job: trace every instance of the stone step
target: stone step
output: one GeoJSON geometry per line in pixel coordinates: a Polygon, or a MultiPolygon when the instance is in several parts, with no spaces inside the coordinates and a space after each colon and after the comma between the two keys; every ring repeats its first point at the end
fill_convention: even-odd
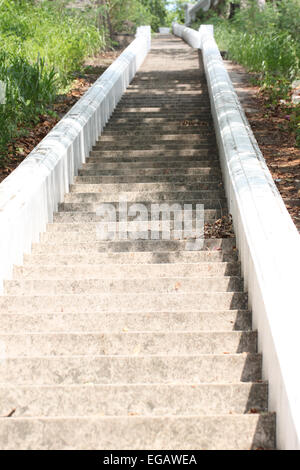
{"type": "Polygon", "coordinates": [[[208,122],[212,122],[212,117],[210,107],[208,104],[199,103],[191,104],[185,104],[184,102],[175,104],[170,104],[166,102],[162,103],[156,102],[153,107],[143,108],[140,102],[137,106],[137,112],[130,111],[130,108],[123,105],[119,105],[111,116],[111,121],[114,123],[115,119],[124,118],[131,120],[138,120],[138,118],[145,119],[158,119],[167,121],[189,119],[198,119],[205,120],[208,122]]]}
{"type": "Polygon", "coordinates": [[[206,139],[204,141],[199,143],[197,142],[184,143],[176,142],[167,142],[157,143],[152,141],[152,143],[148,142],[136,142],[133,139],[131,143],[119,141],[119,143],[101,142],[93,146],[92,151],[107,150],[142,150],[160,150],[162,154],[164,151],[181,149],[187,149],[185,148],[204,150],[212,148],[215,146],[215,143],[206,139]]]}
{"type": "Polygon", "coordinates": [[[6,295],[48,295],[75,294],[86,294],[141,293],[145,292],[146,294],[162,292],[162,293],[207,292],[243,292],[243,282],[238,276],[214,277],[199,277],[195,278],[183,277],[169,277],[159,278],[141,277],[128,279],[102,278],[90,278],[78,280],[41,279],[37,280],[20,279],[16,280],[8,280],[4,282],[4,291],[6,295]]]}
{"type": "Polygon", "coordinates": [[[213,124],[203,124],[194,119],[188,119],[190,120],[176,121],[175,120],[164,122],[155,122],[149,123],[141,121],[134,122],[130,122],[127,120],[124,122],[110,122],[105,126],[105,135],[111,135],[111,131],[120,135],[121,138],[123,131],[127,135],[136,135],[140,133],[147,134],[148,136],[153,135],[157,138],[161,134],[174,134],[174,132],[179,134],[198,133],[202,136],[213,136],[213,124]]]}
{"type": "MultiPolygon", "coordinates": [[[[152,197],[152,202],[135,200],[135,198],[127,199],[122,199],[122,193],[120,193],[120,202],[114,200],[110,201],[88,202],[59,203],[59,212],[71,212],[75,213],[75,219],[79,222],[99,222],[108,220],[106,208],[110,211],[114,210],[117,222],[121,219],[130,221],[134,221],[141,212],[140,221],[150,220],[152,211],[154,221],[158,211],[164,212],[166,221],[171,221],[175,218],[184,217],[182,212],[185,208],[187,220],[195,220],[195,213],[199,221],[204,217],[205,222],[211,222],[223,216],[228,214],[228,210],[224,208],[224,198],[217,199],[213,200],[209,199],[190,199],[182,201],[167,200],[163,201],[156,200],[152,197]],[[122,202],[123,206],[119,206],[122,202]],[[104,204],[108,204],[107,208],[104,204]],[[103,216],[103,209],[105,212],[103,216]],[[202,208],[209,207],[206,209],[202,208]]],[[[115,195],[114,199],[118,198],[115,195]]]]}
{"type": "Polygon", "coordinates": [[[129,170],[129,168],[110,170],[105,170],[101,169],[95,170],[78,170],[78,176],[87,178],[90,177],[124,177],[128,177],[128,183],[130,183],[130,178],[140,178],[141,182],[145,179],[155,176],[157,178],[153,181],[159,183],[166,182],[171,179],[172,180],[168,182],[182,184],[195,183],[200,184],[209,182],[218,183],[221,187],[222,180],[221,173],[218,173],[215,169],[207,168],[196,168],[193,173],[187,168],[178,168],[178,175],[172,169],[164,168],[152,168],[145,172],[142,168],[129,170]],[[188,171],[191,173],[186,173],[188,171]]]}
{"type": "Polygon", "coordinates": [[[110,124],[118,124],[123,122],[127,123],[128,122],[133,123],[137,122],[146,123],[155,123],[159,122],[166,123],[176,121],[182,121],[183,115],[186,120],[192,119],[191,120],[197,119],[202,120],[208,123],[212,123],[212,118],[209,111],[200,111],[196,109],[193,110],[181,111],[178,108],[178,111],[174,110],[158,112],[150,112],[152,111],[144,112],[129,113],[116,110],[113,114],[110,120],[110,124]]]}
{"type": "MultiPolygon", "coordinates": [[[[120,103],[130,102],[131,103],[144,103],[148,102],[152,103],[157,101],[162,103],[165,102],[172,103],[174,102],[183,103],[187,102],[200,104],[202,103],[209,104],[209,100],[208,98],[207,91],[200,88],[191,91],[189,95],[182,97],[180,95],[176,95],[164,93],[158,96],[153,93],[144,92],[141,88],[140,93],[136,94],[131,93],[131,88],[129,87],[126,92],[121,98],[120,103]]],[[[157,88],[157,92],[161,92],[160,88],[157,88]]],[[[207,84],[203,83],[204,87],[207,84]]],[[[196,87],[196,81],[195,84],[196,87]]]]}
{"type": "Polygon", "coordinates": [[[126,95],[131,98],[139,97],[142,91],[142,95],[153,96],[166,99],[169,99],[170,97],[175,98],[182,100],[186,97],[188,99],[195,96],[195,99],[203,99],[204,95],[203,91],[199,85],[195,82],[192,86],[182,84],[181,87],[175,84],[171,84],[158,88],[154,86],[134,85],[126,90],[126,95]]]}
{"type": "MultiPolygon", "coordinates": [[[[68,203],[65,205],[60,205],[61,215],[59,219],[56,215],[54,220],[60,222],[79,223],[83,224],[88,223],[98,223],[96,235],[103,234],[103,229],[108,230],[107,213],[101,215],[97,215],[97,210],[100,210],[99,206],[83,206],[76,203],[68,203]]],[[[113,232],[117,233],[126,231],[133,232],[124,224],[124,220],[128,220],[128,224],[134,225],[138,224],[135,221],[138,214],[136,204],[128,204],[128,211],[118,211],[118,203],[109,203],[113,206],[109,208],[109,212],[114,207],[117,226],[110,224],[113,232]]],[[[144,234],[148,239],[153,239],[157,240],[166,238],[162,232],[170,229],[172,236],[181,239],[182,237],[181,224],[180,231],[176,233],[173,229],[174,220],[182,220],[182,210],[165,215],[166,219],[167,229],[165,225],[163,230],[159,229],[154,231],[159,233],[154,234],[149,232],[144,234]]],[[[199,229],[199,224],[214,223],[222,217],[228,215],[227,209],[206,209],[203,214],[201,207],[197,213],[198,227],[199,229]]],[[[140,223],[144,226],[151,216],[151,203],[140,202],[143,206],[147,208],[149,212],[140,214],[140,223]]],[[[185,209],[185,217],[194,224],[193,227],[195,227],[196,222],[196,210],[192,211],[185,209]]],[[[206,202],[214,207],[222,205],[222,200],[216,201],[205,200],[200,202],[206,202]]],[[[198,201],[189,201],[195,208],[198,201]]],[[[156,206],[153,206],[153,213],[156,214],[156,206]]],[[[138,230],[140,232],[141,228],[134,227],[134,231],[138,230]]],[[[143,227],[143,231],[147,232],[147,227],[143,227]]],[[[189,232],[185,234],[185,239],[189,234],[189,232]]],[[[173,205],[172,200],[169,205],[173,205]]]]}
{"type": "Polygon", "coordinates": [[[115,125],[109,127],[109,124],[106,125],[102,135],[123,138],[128,138],[128,134],[134,138],[141,137],[144,135],[151,136],[156,139],[165,136],[174,135],[175,131],[178,136],[188,137],[186,136],[197,134],[202,138],[216,138],[212,126],[206,127],[198,125],[199,126],[184,124],[184,120],[183,123],[179,124],[160,125],[154,126],[150,125],[134,126],[128,126],[127,131],[125,125],[121,125],[119,126],[115,125]]]}
{"type": "Polygon", "coordinates": [[[184,145],[196,142],[200,142],[208,140],[215,142],[215,136],[203,136],[198,133],[190,134],[188,137],[183,135],[173,134],[162,135],[154,136],[144,135],[136,136],[133,141],[132,136],[123,137],[121,141],[117,136],[106,135],[105,132],[99,139],[96,143],[96,145],[105,143],[123,144],[127,143],[130,144],[133,142],[150,143],[161,144],[177,142],[184,145]]]}
{"type": "Polygon", "coordinates": [[[106,384],[133,384],[146,383],[153,384],[157,383],[168,384],[187,382],[196,384],[203,383],[219,383],[256,382],[261,380],[262,360],[261,355],[250,353],[243,354],[197,355],[168,356],[164,355],[158,356],[78,356],[68,357],[64,356],[8,358],[0,363],[1,386],[8,386],[12,384],[16,386],[33,384],[37,385],[106,384]]]}
{"type": "MultiPolygon", "coordinates": [[[[183,219],[180,210],[166,215],[163,220],[157,220],[156,213],[153,212],[152,221],[149,221],[151,214],[142,214],[139,221],[136,221],[137,212],[133,212],[119,211],[115,211],[116,221],[112,222],[106,214],[104,216],[100,215],[95,217],[93,221],[87,222],[74,220],[66,224],[62,225],[63,223],[53,222],[58,225],[47,224],[47,232],[81,232],[85,233],[90,232],[90,240],[99,239],[99,234],[102,234],[104,230],[115,232],[148,232],[149,239],[158,239],[163,235],[162,232],[170,231],[170,235],[185,239],[194,235],[190,231],[188,223],[192,225],[193,230],[197,229],[200,230],[200,226],[203,222],[212,221],[221,211],[212,209],[208,209],[204,214],[200,211],[191,210],[187,210],[184,215],[185,219],[183,219]],[[149,231],[158,232],[154,238],[153,234],[149,234],[149,231]]],[[[221,214],[226,215],[226,209],[221,214]]],[[[82,213],[86,219],[87,213],[82,213]]],[[[74,214],[80,215],[80,213],[76,212],[74,214]]]]}
{"type": "Polygon", "coordinates": [[[121,99],[114,112],[124,111],[129,114],[135,115],[141,112],[144,113],[151,112],[159,114],[163,113],[169,110],[174,113],[179,113],[181,109],[184,115],[189,112],[196,111],[210,114],[210,103],[207,99],[207,97],[203,99],[200,95],[196,96],[184,95],[186,96],[174,95],[175,100],[170,101],[166,90],[166,96],[157,96],[155,101],[148,97],[143,100],[139,100],[139,95],[129,94],[127,96],[127,102],[125,99],[121,99]]]}
{"type": "Polygon", "coordinates": [[[177,183],[175,184],[197,183],[198,190],[218,190],[223,184],[221,178],[209,175],[197,175],[197,173],[193,175],[187,175],[174,173],[167,171],[157,175],[143,175],[137,174],[131,175],[127,174],[123,174],[104,176],[78,176],[74,178],[74,183],[77,185],[87,184],[91,185],[114,184],[130,184],[131,186],[135,184],[160,183],[177,183]]]}
{"type": "Polygon", "coordinates": [[[177,107],[164,104],[160,106],[146,108],[138,107],[135,112],[131,111],[130,112],[130,108],[122,107],[121,103],[112,114],[110,121],[114,121],[116,117],[122,116],[130,119],[134,119],[138,120],[139,117],[144,118],[163,118],[167,120],[178,119],[196,117],[204,120],[211,121],[212,117],[210,107],[207,105],[203,106],[198,104],[194,105],[182,103],[181,107],[177,105],[177,107]]]}
{"type": "MultiPolygon", "coordinates": [[[[62,267],[58,265],[52,266],[27,265],[25,266],[14,267],[14,279],[70,279],[74,280],[103,278],[118,278],[126,277],[126,279],[135,277],[146,278],[182,277],[186,277],[190,278],[202,276],[208,277],[225,276],[241,276],[241,265],[237,262],[205,262],[203,263],[175,263],[162,264],[106,264],[102,265],[86,264],[88,265],[81,264],[62,267]]],[[[63,224],[56,224],[55,227],[60,228],[65,228],[63,224]]]]}
{"type": "Polygon", "coordinates": [[[153,156],[143,155],[143,150],[137,155],[127,155],[125,150],[123,155],[114,155],[114,149],[111,154],[104,155],[100,155],[98,151],[92,151],[90,155],[86,160],[85,165],[92,163],[105,164],[113,164],[120,163],[125,169],[133,165],[133,167],[137,164],[144,164],[144,168],[158,168],[166,166],[166,167],[175,172],[181,173],[180,167],[182,167],[182,174],[190,167],[197,169],[197,167],[204,168],[216,168],[220,169],[218,157],[214,152],[208,155],[204,154],[183,156],[165,156],[164,154],[153,156]]]}
{"type": "MultiPolygon", "coordinates": [[[[97,252],[105,252],[109,253],[118,252],[131,252],[133,260],[133,252],[153,252],[152,259],[157,256],[162,252],[164,253],[169,252],[168,257],[172,257],[172,252],[187,251],[191,251],[191,258],[194,256],[195,263],[199,259],[196,252],[208,250],[223,250],[224,253],[232,253],[235,249],[235,238],[229,238],[227,239],[207,239],[203,240],[203,246],[199,250],[199,245],[195,246],[190,242],[182,240],[127,240],[99,242],[95,242],[92,244],[88,242],[74,245],[74,243],[50,244],[34,243],[32,246],[32,254],[58,253],[63,254],[74,254],[93,253],[94,257],[97,252]]],[[[166,255],[162,255],[161,259],[165,259],[166,255]]],[[[178,259],[182,259],[177,253],[178,259]]]]}
{"type": "MultiPolygon", "coordinates": [[[[198,251],[202,251],[206,249],[206,239],[202,240],[186,239],[188,240],[177,239],[165,240],[161,239],[162,233],[154,232],[152,236],[159,238],[155,240],[141,238],[137,240],[129,239],[131,237],[135,237],[136,233],[119,232],[115,232],[115,239],[98,241],[95,236],[92,241],[78,242],[74,246],[74,242],[70,243],[37,243],[32,245],[32,254],[72,254],[79,253],[77,254],[90,253],[93,257],[98,253],[105,252],[109,253],[120,252],[147,252],[152,251],[157,253],[164,252],[188,251],[194,253],[198,251]],[[118,239],[122,236],[127,237],[128,239],[118,239]]],[[[140,236],[144,237],[148,235],[144,233],[140,236]]]]}
{"type": "Polygon", "coordinates": [[[162,97],[162,98],[167,99],[170,97],[175,98],[182,100],[186,97],[189,98],[195,95],[195,99],[204,97],[204,93],[199,84],[195,82],[192,86],[185,84],[178,85],[169,83],[169,85],[158,88],[154,86],[145,86],[141,84],[132,85],[130,89],[129,86],[126,91],[126,95],[131,98],[132,96],[134,99],[139,96],[142,91],[142,95],[162,97]],[[197,92],[197,94],[194,93],[197,92]]]}
{"type": "MultiPolygon", "coordinates": [[[[103,216],[97,216],[95,211],[89,212],[83,212],[75,211],[71,210],[71,207],[66,207],[66,211],[58,212],[54,214],[54,223],[65,223],[86,224],[103,222],[103,216]]],[[[226,209],[218,210],[220,209],[208,209],[204,211],[204,223],[212,223],[219,219],[222,215],[227,215],[228,213],[226,209]]],[[[122,219],[126,218],[126,211],[120,211],[116,210],[116,219],[117,223],[122,219]]],[[[171,213],[167,221],[171,222],[170,228],[171,228],[175,218],[177,217],[178,213],[175,211],[173,214],[171,213]]],[[[187,215],[193,222],[195,219],[195,210],[191,211],[187,210],[187,215]]],[[[128,221],[133,221],[136,215],[132,215],[128,214],[128,221]]],[[[141,220],[147,220],[148,217],[141,215],[141,220]]],[[[142,203],[147,207],[151,208],[149,203],[146,204],[142,203]]],[[[207,201],[208,203],[212,203],[214,201],[207,201]]],[[[117,226],[116,229],[120,227],[117,226]]]]}
{"type": "Polygon", "coordinates": [[[130,108],[135,107],[139,110],[145,106],[149,109],[158,108],[163,110],[168,109],[174,109],[176,110],[185,108],[186,109],[192,109],[205,110],[210,112],[210,103],[208,99],[203,99],[199,96],[195,96],[191,97],[185,96],[182,100],[178,96],[173,99],[170,97],[165,97],[161,96],[155,97],[154,95],[150,96],[139,97],[139,95],[135,96],[129,96],[125,95],[119,102],[118,109],[130,108]]]}
{"type": "Polygon", "coordinates": [[[3,333],[13,334],[22,333],[64,333],[67,331],[86,333],[98,331],[101,325],[101,332],[112,333],[119,333],[139,331],[155,332],[168,331],[172,332],[197,331],[247,331],[251,330],[251,313],[247,310],[229,310],[221,311],[215,310],[213,311],[207,311],[151,312],[144,311],[138,312],[121,312],[117,311],[113,312],[83,313],[40,313],[39,311],[28,313],[2,313],[0,317],[1,321],[0,326],[0,331],[3,333]]]}
{"type": "Polygon", "coordinates": [[[0,343],[5,352],[5,358],[16,357],[84,356],[135,356],[184,356],[202,354],[215,354],[253,353],[257,353],[257,333],[252,331],[242,332],[233,331],[229,332],[140,332],[102,333],[100,325],[97,332],[79,333],[74,332],[45,334],[39,333],[15,334],[0,334],[0,343]]]}
{"type": "MultiPolygon", "coordinates": [[[[192,183],[171,182],[173,183],[161,182],[146,183],[122,183],[82,184],[77,183],[70,186],[70,193],[66,194],[65,198],[65,202],[73,202],[73,196],[76,195],[85,196],[89,197],[90,194],[98,194],[126,192],[142,193],[147,192],[167,192],[184,191],[189,192],[202,190],[198,187],[200,183],[190,182],[192,183]],[[71,199],[68,201],[69,196],[71,199]]],[[[209,190],[203,190],[203,192],[209,191],[211,196],[213,192],[209,190]]],[[[218,187],[217,192],[220,191],[220,187],[218,187]]],[[[87,197],[83,197],[84,201],[87,197]]]]}
{"type": "Polygon", "coordinates": [[[163,150],[159,149],[141,150],[130,150],[126,149],[122,150],[100,150],[91,152],[91,156],[100,156],[98,157],[113,156],[120,157],[124,156],[126,157],[135,156],[137,157],[141,155],[144,156],[153,156],[170,157],[174,157],[199,156],[208,156],[213,155],[213,158],[216,154],[215,148],[212,145],[211,148],[203,149],[183,149],[163,150]]]}
{"type": "Polygon", "coordinates": [[[175,129],[187,128],[192,129],[193,133],[197,132],[201,135],[205,135],[208,131],[213,136],[213,122],[208,122],[205,118],[197,116],[188,116],[182,115],[175,118],[174,115],[171,119],[164,118],[160,121],[156,118],[147,118],[135,120],[131,120],[128,118],[118,118],[118,120],[109,120],[105,127],[105,130],[113,128],[117,130],[120,128],[144,128],[146,132],[148,129],[147,135],[155,134],[154,128],[159,128],[162,130],[171,129],[177,133],[175,129]],[[152,119],[152,122],[147,121],[147,119],[152,119]]]}
{"type": "Polygon", "coordinates": [[[142,243],[149,241],[175,241],[190,242],[191,250],[193,249],[193,244],[201,249],[200,239],[197,243],[195,238],[203,239],[204,229],[198,223],[197,232],[194,226],[191,231],[185,231],[182,229],[173,228],[172,223],[167,223],[165,227],[159,230],[154,228],[150,230],[146,228],[149,223],[141,221],[140,223],[130,222],[124,224],[123,222],[113,223],[109,223],[105,222],[99,222],[97,231],[91,232],[47,232],[40,235],[40,242],[46,244],[68,244],[72,243],[77,244],[89,243],[91,244],[105,242],[113,242],[117,243],[127,241],[134,241],[142,243]]]}
{"type": "Polygon", "coordinates": [[[189,94],[183,97],[179,95],[168,94],[163,91],[161,95],[157,95],[153,92],[161,92],[161,88],[158,88],[151,93],[147,91],[143,91],[141,87],[139,94],[132,93],[132,84],[127,88],[126,92],[122,97],[120,102],[122,103],[126,101],[135,102],[140,101],[144,103],[148,98],[151,102],[156,101],[166,101],[171,102],[176,101],[181,102],[198,102],[209,103],[209,101],[207,93],[207,89],[205,90],[202,88],[206,86],[205,82],[201,83],[202,87],[195,81],[194,83],[195,89],[191,90],[189,94]]]}
{"type": "Polygon", "coordinates": [[[166,99],[162,100],[161,98],[153,99],[138,100],[133,98],[129,96],[127,99],[121,99],[118,104],[115,111],[118,112],[122,111],[128,113],[137,114],[140,112],[155,112],[159,114],[169,110],[174,112],[181,111],[184,113],[190,110],[197,110],[200,112],[210,112],[210,102],[206,99],[205,101],[198,98],[191,100],[180,99],[176,101],[171,101],[166,99]]]}
{"type": "Polygon", "coordinates": [[[72,313],[81,312],[103,312],[120,311],[124,312],[149,310],[149,312],[168,311],[173,312],[195,310],[209,310],[248,309],[248,301],[247,294],[243,292],[194,292],[191,286],[190,291],[181,293],[180,290],[169,293],[164,292],[156,293],[114,293],[92,294],[30,295],[14,296],[16,295],[3,295],[0,299],[0,313],[20,312],[27,313],[34,311],[53,313],[57,312],[72,313]]]}
{"type": "MultiPolygon", "coordinates": [[[[171,161],[163,160],[163,158],[159,161],[138,161],[122,162],[124,161],[107,162],[105,158],[103,159],[93,152],[95,155],[84,164],[79,171],[83,174],[88,170],[99,171],[100,175],[103,173],[109,175],[117,174],[126,175],[124,174],[147,175],[164,173],[166,174],[170,173],[176,174],[176,172],[188,175],[196,174],[201,176],[203,174],[221,175],[217,160],[213,161],[202,160],[188,161],[181,157],[181,160],[171,161]]],[[[107,158],[114,158],[113,155],[107,158]]]]}
{"type": "Polygon", "coordinates": [[[120,113],[131,113],[135,115],[139,115],[139,113],[156,113],[160,114],[166,112],[179,112],[180,114],[184,113],[184,114],[194,110],[199,112],[210,113],[210,106],[208,101],[205,105],[200,102],[193,103],[193,102],[188,103],[183,101],[176,104],[172,103],[161,102],[157,103],[149,101],[148,103],[136,104],[129,102],[125,103],[125,102],[121,100],[115,111],[113,115],[120,113]]]}
{"type": "Polygon", "coordinates": [[[15,408],[14,418],[46,417],[50,418],[79,416],[150,416],[148,417],[175,415],[187,416],[194,414],[206,416],[220,414],[241,414],[248,413],[255,409],[258,413],[267,411],[268,387],[266,383],[253,383],[220,384],[171,384],[93,385],[55,386],[0,387],[0,412],[2,416],[9,413],[11,409],[15,408]]]}
{"type": "Polygon", "coordinates": [[[128,449],[145,450],[151,449],[162,450],[168,449],[173,450],[232,450],[233,446],[237,450],[266,449],[275,449],[275,416],[272,412],[263,414],[233,415],[201,416],[197,415],[169,417],[139,417],[135,416],[125,417],[95,417],[62,419],[58,418],[44,418],[28,419],[22,418],[4,419],[0,427],[0,440],[3,444],[3,450],[102,450],[128,449]]]}
{"type": "Polygon", "coordinates": [[[217,248],[215,251],[196,251],[190,252],[186,251],[172,252],[120,252],[94,252],[92,257],[88,253],[79,253],[75,251],[68,254],[61,253],[60,255],[47,253],[43,254],[32,254],[24,256],[24,266],[36,264],[38,266],[71,266],[80,264],[87,265],[118,264],[152,264],[170,264],[175,265],[179,263],[190,263],[194,264],[208,262],[212,263],[219,262],[237,262],[237,252],[232,249],[225,254],[217,248]]]}
{"type": "Polygon", "coordinates": [[[213,121],[208,119],[204,116],[196,113],[185,115],[181,114],[175,115],[166,114],[165,116],[159,115],[151,115],[147,115],[133,116],[129,116],[125,114],[113,115],[113,116],[106,125],[105,130],[106,128],[111,129],[115,128],[115,130],[125,128],[139,129],[143,128],[147,136],[153,135],[155,139],[157,137],[153,129],[159,126],[163,131],[166,128],[171,128],[175,131],[176,128],[187,127],[194,129],[194,133],[197,132],[201,135],[205,136],[205,133],[213,130],[213,121]]]}
{"type": "Polygon", "coordinates": [[[225,196],[223,188],[216,191],[205,190],[201,191],[197,190],[188,190],[160,191],[146,191],[121,191],[114,193],[109,192],[95,193],[73,193],[75,192],[65,194],[65,202],[59,205],[60,210],[66,210],[66,207],[71,208],[70,204],[82,204],[71,210],[86,211],[93,211],[97,204],[102,203],[113,203],[118,204],[120,200],[130,203],[130,202],[145,203],[143,202],[162,204],[168,204],[169,201],[172,205],[177,203],[183,209],[185,204],[201,204],[205,205],[205,200],[215,200],[218,207],[222,206],[225,196]],[[221,204],[217,201],[221,200],[221,204]]]}
{"type": "Polygon", "coordinates": [[[136,77],[131,84],[127,87],[126,94],[128,95],[132,92],[137,91],[139,95],[147,92],[156,93],[161,92],[166,98],[168,95],[167,93],[169,89],[170,96],[176,96],[173,91],[177,92],[181,99],[182,92],[186,91],[190,95],[195,95],[195,94],[207,96],[207,90],[203,91],[203,86],[207,86],[204,83],[202,84],[199,83],[199,76],[196,80],[189,76],[188,82],[185,75],[184,79],[180,80],[180,72],[177,71],[177,78],[171,79],[169,75],[167,83],[162,82],[161,77],[156,76],[155,80],[151,75],[151,80],[141,80],[136,77]]]}
{"type": "Polygon", "coordinates": [[[118,103],[117,110],[123,110],[134,113],[141,111],[147,112],[148,110],[152,110],[158,112],[162,111],[165,109],[178,109],[178,108],[186,110],[193,109],[203,110],[205,111],[210,110],[210,103],[208,99],[204,100],[199,97],[193,97],[193,99],[181,99],[171,100],[167,98],[163,99],[160,97],[155,98],[157,99],[151,98],[139,99],[124,95],[118,103]]]}

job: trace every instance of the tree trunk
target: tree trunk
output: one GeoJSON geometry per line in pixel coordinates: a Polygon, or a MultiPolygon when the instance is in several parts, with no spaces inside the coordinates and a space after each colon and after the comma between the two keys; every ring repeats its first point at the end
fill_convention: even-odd
{"type": "Polygon", "coordinates": [[[100,8],[99,14],[98,17],[98,27],[100,30],[102,26],[106,31],[107,27],[106,23],[105,6],[105,0],[97,0],[97,3],[100,8]]]}

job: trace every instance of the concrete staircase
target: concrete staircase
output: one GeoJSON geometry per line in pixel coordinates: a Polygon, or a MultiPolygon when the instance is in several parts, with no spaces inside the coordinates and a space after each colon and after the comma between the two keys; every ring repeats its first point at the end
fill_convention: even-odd
{"type": "MultiPolygon", "coordinates": [[[[131,201],[149,205],[153,202],[203,203],[205,208],[205,221],[212,222],[227,212],[206,87],[199,75],[197,54],[180,40],[169,35],[154,39],[151,53],[127,91],[71,188],[40,241],[25,258],[23,267],[15,267],[14,278],[5,284],[5,295],[0,298],[0,381],[0,449],[269,449],[275,447],[275,415],[268,412],[268,386],[262,379],[262,358],[257,352],[257,333],[251,330],[251,314],[248,309],[234,239],[206,239],[202,251],[188,250],[187,240],[134,240],[100,241],[97,236],[97,204],[104,202],[117,203],[121,195],[131,201]]],[[[162,233],[160,223],[156,232],[162,233]]]]}

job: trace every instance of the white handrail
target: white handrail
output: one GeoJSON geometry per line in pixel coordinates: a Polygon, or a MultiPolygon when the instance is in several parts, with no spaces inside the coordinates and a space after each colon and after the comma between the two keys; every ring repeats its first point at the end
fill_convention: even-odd
{"type": "Polygon", "coordinates": [[[196,19],[196,15],[199,10],[207,11],[213,6],[217,5],[219,2],[219,0],[200,0],[195,4],[186,4],[185,7],[185,25],[188,26],[196,19]]]}

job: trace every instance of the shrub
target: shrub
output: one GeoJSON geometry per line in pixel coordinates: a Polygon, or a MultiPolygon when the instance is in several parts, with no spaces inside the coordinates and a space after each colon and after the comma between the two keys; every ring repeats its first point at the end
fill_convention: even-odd
{"type": "Polygon", "coordinates": [[[0,104],[0,165],[4,164],[4,157],[7,152],[7,144],[17,135],[19,126],[35,122],[39,114],[43,113],[48,105],[52,102],[59,89],[67,85],[75,72],[81,65],[85,57],[94,53],[104,46],[104,40],[103,33],[98,30],[93,20],[83,14],[68,8],[61,8],[63,3],[46,1],[39,3],[29,0],[0,0],[0,79],[6,86],[6,104],[0,104]]]}

